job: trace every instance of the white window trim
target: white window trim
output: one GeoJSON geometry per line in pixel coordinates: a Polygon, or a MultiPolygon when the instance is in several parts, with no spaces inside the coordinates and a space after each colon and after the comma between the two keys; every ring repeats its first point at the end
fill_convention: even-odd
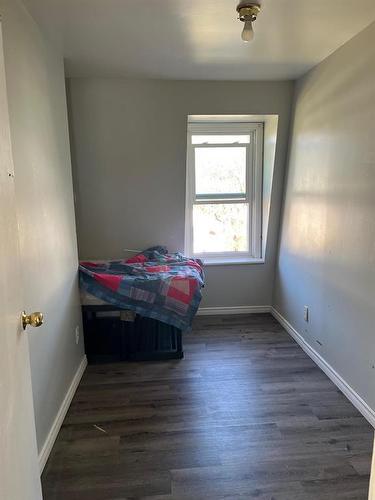
{"type": "MultiPolygon", "coordinates": [[[[187,147],[186,190],[185,223],[185,253],[190,256],[202,259],[206,265],[233,264],[256,264],[265,262],[262,253],[262,205],[263,161],[263,146],[264,124],[259,122],[243,122],[239,123],[219,122],[194,122],[188,124],[187,147]],[[250,134],[251,138],[250,143],[253,147],[247,147],[249,154],[253,153],[247,162],[247,188],[246,201],[244,198],[230,200],[234,202],[249,201],[249,239],[250,247],[249,252],[234,252],[194,254],[193,249],[193,207],[197,202],[195,196],[195,173],[193,152],[195,147],[205,146],[200,144],[192,145],[192,135],[214,135],[246,135],[250,134]]],[[[228,146],[238,146],[237,142],[228,146]]],[[[204,203],[204,200],[199,200],[198,203],[204,203]]],[[[208,146],[215,147],[215,143],[208,146]]],[[[218,144],[220,148],[224,144],[218,144]]]]}

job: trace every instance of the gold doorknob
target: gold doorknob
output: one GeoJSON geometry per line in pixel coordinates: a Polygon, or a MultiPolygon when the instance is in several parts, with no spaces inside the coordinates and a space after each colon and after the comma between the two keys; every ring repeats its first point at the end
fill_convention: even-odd
{"type": "Polygon", "coordinates": [[[43,315],[43,313],[39,312],[34,312],[29,315],[28,316],[24,310],[21,318],[24,331],[28,325],[32,326],[33,327],[38,327],[42,325],[44,320],[43,315]]]}

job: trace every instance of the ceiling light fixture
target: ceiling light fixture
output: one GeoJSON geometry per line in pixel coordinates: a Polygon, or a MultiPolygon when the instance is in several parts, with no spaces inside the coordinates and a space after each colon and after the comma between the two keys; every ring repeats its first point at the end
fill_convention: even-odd
{"type": "Polygon", "coordinates": [[[254,38],[253,23],[256,20],[261,8],[258,3],[243,1],[237,6],[237,13],[238,11],[240,21],[244,22],[244,26],[241,37],[244,42],[250,42],[254,38]]]}

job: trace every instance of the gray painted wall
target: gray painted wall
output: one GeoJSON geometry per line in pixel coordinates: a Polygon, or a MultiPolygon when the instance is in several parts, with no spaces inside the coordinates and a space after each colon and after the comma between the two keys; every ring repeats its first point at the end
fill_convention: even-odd
{"type": "Polygon", "coordinates": [[[43,444],[83,355],[83,341],[77,346],[75,342],[75,326],[81,324],[78,292],[76,283],[77,267],[77,254],[70,156],[69,148],[63,61],[48,44],[32,19],[18,0],[0,0],[0,9],[3,19],[5,63],[15,170],[16,197],[20,232],[20,243],[24,282],[24,307],[27,311],[42,310],[45,314],[45,325],[38,329],[29,329],[32,381],[39,451],[43,444]]]}
{"type": "Polygon", "coordinates": [[[81,258],[124,258],[123,248],[142,249],[150,245],[164,244],[171,250],[184,250],[185,171],[187,115],[192,114],[279,114],[279,134],[276,152],[274,180],[265,264],[207,267],[207,285],[202,306],[267,305],[271,303],[280,208],[293,84],[289,82],[260,82],[244,83],[225,82],[163,81],[153,80],[135,81],[119,79],[72,79],[68,81],[73,164],[75,183],[79,251],[81,258]]]}
{"type": "Polygon", "coordinates": [[[305,339],[365,400],[371,407],[375,409],[375,344],[374,340],[375,278],[375,24],[372,25],[342,47],[298,82],[295,100],[295,112],[278,262],[277,266],[274,301],[277,309],[305,339]],[[310,323],[303,322],[303,307],[306,303],[310,308],[310,323]]]}

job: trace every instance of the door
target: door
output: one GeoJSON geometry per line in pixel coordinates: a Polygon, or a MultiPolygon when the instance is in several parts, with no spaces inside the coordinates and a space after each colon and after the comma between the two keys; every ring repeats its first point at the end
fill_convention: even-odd
{"type": "Polygon", "coordinates": [[[14,175],[11,148],[8,110],[6,92],[5,75],[1,23],[0,21],[0,498],[6,500],[38,500],[42,499],[38,461],[32,395],[27,332],[21,327],[22,297],[22,289],[14,182],[14,175]]]}

